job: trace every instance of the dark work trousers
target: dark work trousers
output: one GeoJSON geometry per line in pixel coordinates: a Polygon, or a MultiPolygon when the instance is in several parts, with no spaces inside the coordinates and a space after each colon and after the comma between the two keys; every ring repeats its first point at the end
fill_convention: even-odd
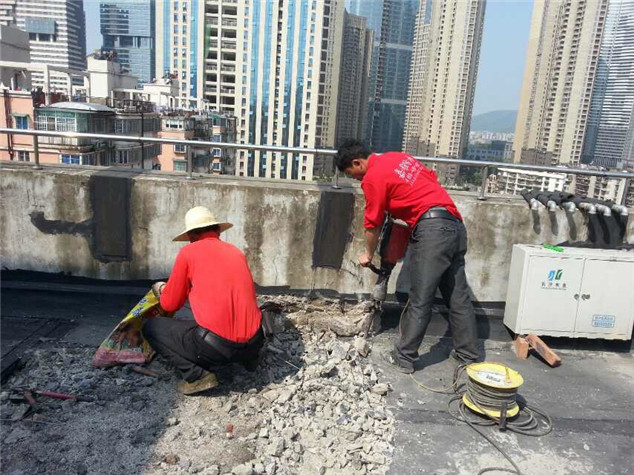
{"type": "Polygon", "coordinates": [[[214,367],[235,362],[246,362],[257,358],[264,340],[261,330],[247,343],[236,343],[225,339],[197,325],[196,321],[188,320],[179,320],[163,317],[150,318],[144,325],[142,332],[144,337],[158,354],[165,358],[177,368],[185,381],[190,382],[198,380],[214,367]],[[204,332],[208,335],[203,337],[204,332]]]}
{"type": "Polygon", "coordinates": [[[474,360],[478,358],[476,321],[465,273],[465,256],[467,249],[467,234],[463,223],[457,220],[442,218],[421,219],[413,231],[410,243],[411,287],[408,307],[400,322],[400,337],[395,346],[395,356],[403,367],[412,368],[414,363],[418,358],[418,350],[422,342],[432,315],[432,306],[438,288],[449,309],[449,319],[455,351],[459,357],[465,360],[474,360]]]}

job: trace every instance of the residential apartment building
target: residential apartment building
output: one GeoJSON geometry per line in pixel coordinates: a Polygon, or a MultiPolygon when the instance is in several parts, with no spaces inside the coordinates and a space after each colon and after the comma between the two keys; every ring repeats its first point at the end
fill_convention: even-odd
{"type": "MultiPolygon", "coordinates": [[[[86,44],[85,21],[83,6],[83,0],[1,0],[0,5],[0,24],[14,26],[29,33],[31,61],[36,64],[46,65],[72,72],[79,72],[86,69],[86,44]]],[[[66,88],[68,76],[55,71],[51,73],[50,83],[54,87],[66,88]]],[[[33,84],[37,86],[43,86],[46,79],[42,71],[34,71],[32,78],[33,84]]]]}
{"type": "MultiPolygon", "coordinates": [[[[413,60],[409,84],[410,101],[408,105],[402,149],[411,154],[444,157],[461,157],[465,154],[468,141],[478,67],[486,2],[482,0],[422,0],[417,18],[413,60]]],[[[454,181],[458,170],[457,166],[438,167],[439,179],[449,183],[454,181]]]]}
{"type": "Polygon", "coordinates": [[[367,29],[373,32],[373,41],[370,65],[370,71],[368,83],[368,96],[367,115],[363,139],[367,144],[371,143],[374,115],[379,59],[384,0],[346,0],[346,11],[351,14],[364,17],[367,21],[367,29]]]}
{"type": "MultiPolygon", "coordinates": [[[[273,0],[269,1],[205,0],[185,0],[177,1],[157,0],[157,23],[164,25],[157,29],[157,64],[162,64],[164,72],[175,73],[181,84],[181,106],[212,110],[237,116],[236,137],[239,142],[314,148],[334,145],[340,66],[340,48],[343,34],[344,0],[273,0]]],[[[332,171],[331,160],[321,157],[240,150],[236,163],[236,175],[308,180],[332,171]]]]}
{"type": "Polygon", "coordinates": [[[419,0],[384,0],[379,52],[371,143],[374,150],[381,152],[401,149],[403,138],[408,100],[408,91],[417,13],[419,9],[419,0]]]}
{"type": "Polygon", "coordinates": [[[516,195],[527,189],[531,190],[550,191],[562,191],[565,189],[568,177],[566,173],[557,173],[510,169],[506,168],[499,168],[496,183],[496,188],[498,193],[516,195]]]}
{"type": "MultiPolygon", "coordinates": [[[[162,125],[159,137],[180,140],[195,140],[219,142],[235,142],[235,117],[206,112],[197,112],[181,110],[166,112],[161,116],[162,125]]],[[[160,169],[164,171],[187,171],[187,161],[191,159],[194,172],[214,174],[235,174],[235,150],[218,147],[210,148],[206,146],[198,146],[179,144],[162,144],[159,157],[160,169]]]]}
{"type": "Polygon", "coordinates": [[[344,21],[344,31],[341,52],[341,66],[337,115],[337,128],[335,146],[339,146],[345,139],[352,138],[363,140],[365,136],[367,123],[368,91],[373,45],[373,32],[367,28],[367,18],[346,13],[344,21]]]}
{"type": "Polygon", "coordinates": [[[524,74],[514,140],[514,161],[544,165],[554,165],[558,164],[578,166],[581,161],[592,97],[592,89],[596,78],[601,48],[601,41],[607,18],[608,0],[535,0],[524,74]]]}
{"type": "Polygon", "coordinates": [[[629,189],[626,191],[626,183],[624,179],[582,175],[575,175],[572,179],[569,189],[579,196],[583,196],[617,203],[621,203],[624,194],[628,194],[626,201],[628,206],[634,206],[634,185],[630,184],[629,189]]]}
{"type": "Polygon", "coordinates": [[[614,168],[634,167],[634,20],[634,3],[630,0],[610,0],[599,53],[598,64],[592,94],[592,98],[582,153],[582,161],[598,166],[614,168]]]}
{"type": "Polygon", "coordinates": [[[512,161],[512,142],[495,140],[488,143],[480,144],[469,144],[466,151],[465,158],[469,160],[489,161],[506,162],[512,161]]]}
{"type": "Polygon", "coordinates": [[[145,83],[151,82],[156,78],[154,45],[156,21],[155,16],[155,0],[114,0],[100,2],[100,29],[103,36],[103,51],[116,51],[116,61],[121,64],[134,76],[138,77],[140,82],[145,83]]]}

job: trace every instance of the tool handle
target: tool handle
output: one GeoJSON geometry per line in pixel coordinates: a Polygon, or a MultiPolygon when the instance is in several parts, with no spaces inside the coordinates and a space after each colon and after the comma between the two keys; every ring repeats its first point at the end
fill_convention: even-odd
{"type": "Polygon", "coordinates": [[[78,397],[74,395],[60,393],[45,391],[34,391],[35,393],[36,394],[56,399],[68,400],[72,400],[77,401],[78,397]]]}
{"type": "Polygon", "coordinates": [[[25,398],[27,401],[27,403],[33,407],[35,407],[37,403],[36,402],[31,391],[27,390],[25,390],[24,393],[25,398]]]}
{"type": "Polygon", "coordinates": [[[376,274],[379,275],[383,274],[381,273],[383,272],[372,263],[369,263],[367,267],[376,274]]]}
{"type": "Polygon", "coordinates": [[[139,366],[130,366],[131,371],[135,372],[142,375],[149,376],[147,377],[159,378],[159,375],[153,371],[150,370],[139,366]]]}

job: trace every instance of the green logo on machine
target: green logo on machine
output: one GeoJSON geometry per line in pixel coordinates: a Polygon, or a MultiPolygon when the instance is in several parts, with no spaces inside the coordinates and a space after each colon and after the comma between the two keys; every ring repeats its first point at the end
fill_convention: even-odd
{"type": "Polygon", "coordinates": [[[566,283],[562,281],[563,277],[563,269],[557,269],[555,270],[550,270],[547,276],[547,280],[542,282],[542,288],[548,289],[565,290],[566,288],[566,283]]]}

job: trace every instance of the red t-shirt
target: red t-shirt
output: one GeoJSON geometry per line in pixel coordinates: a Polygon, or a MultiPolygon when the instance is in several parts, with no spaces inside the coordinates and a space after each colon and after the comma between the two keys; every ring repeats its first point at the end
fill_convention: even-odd
{"type": "Polygon", "coordinates": [[[410,228],[414,227],[421,215],[433,207],[444,207],[460,220],[463,220],[453,201],[444,188],[438,183],[436,174],[410,155],[399,152],[389,152],[382,154],[372,154],[368,160],[368,169],[361,183],[366,201],[364,227],[368,229],[376,228],[381,226],[386,211],[396,218],[405,221],[410,228]]]}
{"type": "Polygon", "coordinates": [[[203,234],[199,240],[183,247],[177,257],[169,279],[161,295],[160,302],[164,311],[173,312],[181,308],[188,297],[196,321],[199,325],[228,340],[236,342],[246,342],[255,335],[261,325],[261,312],[257,304],[255,286],[246,258],[242,252],[234,246],[219,239],[218,233],[208,232],[203,234]]]}

